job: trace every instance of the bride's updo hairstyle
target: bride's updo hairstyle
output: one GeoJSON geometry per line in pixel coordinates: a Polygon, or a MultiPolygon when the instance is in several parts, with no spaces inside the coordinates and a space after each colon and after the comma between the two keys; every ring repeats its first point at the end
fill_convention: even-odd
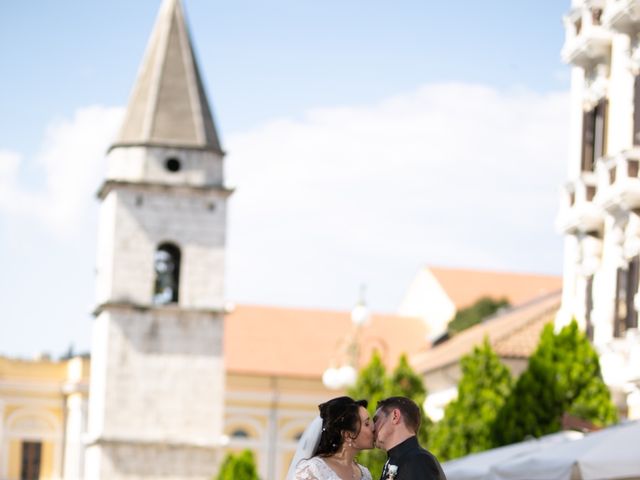
{"type": "Polygon", "coordinates": [[[323,456],[329,456],[340,450],[344,441],[343,432],[347,432],[352,439],[356,438],[360,432],[361,426],[359,411],[360,407],[367,408],[368,403],[365,399],[356,401],[349,397],[344,396],[332,399],[327,402],[319,405],[320,415],[322,419],[322,431],[317,449],[314,455],[323,456]]]}

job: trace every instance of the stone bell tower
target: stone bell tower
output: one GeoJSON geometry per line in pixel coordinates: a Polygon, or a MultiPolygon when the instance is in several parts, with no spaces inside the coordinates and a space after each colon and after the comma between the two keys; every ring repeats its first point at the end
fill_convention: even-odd
{"type": "Polygon", "coordinates": [[[193,51],[180,0],[164,0],[134,86],[120,134],[107,153],[107,174],[98,194],[101,203],[97,263],[97,302],[93,332],[87,449],[84,476],[88,479],[210,479],[216,472],[222,431],[224,375],[222,344],[223,326],[223,288],[227,198],[231,192],[223,186],[223,154],[193,51]]]}

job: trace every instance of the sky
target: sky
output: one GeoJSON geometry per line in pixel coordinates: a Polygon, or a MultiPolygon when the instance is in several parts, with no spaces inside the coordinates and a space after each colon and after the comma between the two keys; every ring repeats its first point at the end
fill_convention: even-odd
{"type": "MultiPolygon", "coordinates": [[[[229,203],[225,294],[230,303],[351,310],[364,284],[367,303],[374,312],[395,312],[414,275],[425,265],[536,273],[561,274],[562,239],[553,226],[566,173],[569,121],[569,68],[559,60],[563,39],[562,15],[568,11],[570,1],[550,0],[428,2],[408,0],[305,0],[237,1],[183,0],[196,52],[223,145],[227,185],[236,189],[229,203]]],[[[42,0],[38,2],[0,2],[0,256],[0,355],[31,357],[44,351],[59,357],[71,347],[77,352],[89,350],[94,298],[94,274],[98,203],[95,195],[105,169],[105,151],[118,128],[159,7],[159,1],[42,0]]]]}

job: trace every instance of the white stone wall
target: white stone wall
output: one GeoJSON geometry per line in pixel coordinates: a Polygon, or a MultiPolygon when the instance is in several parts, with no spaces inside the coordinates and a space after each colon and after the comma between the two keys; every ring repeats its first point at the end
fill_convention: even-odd
{"type": "Polygon", "coordinates": [[[83,435],[86,430],[87,406],[87,402],[83,393],[73,393],[66,398],[66,421],[65,434],[64,457],[64,473],[63,478],[66,480],[77,480],[83,478],[84,462],[84,446],[82,442],[83,435]]]}
{"type": "Polygon", "coordinates": [[[607,92],[609,103],[609,113],[610,127],[607,132],[608,154],[615,154],[624,150],[631,148],[633,131],[633,96],[634,76],[630,67],[630,40],[628,35],[622,34],[614,34],[612,40],[612,48],[609,86],[607,92]]]}
{"type": "Polygon", "coordinates": [[[429,328],[428,333],[429,338],[433,340],[446,332],[448,323],[455,315],[456,311],[456,307],[436,278],[428,268],[422,268],[414,278],[398,310],[398,314],[404,316],[410,316],[422,318],[429,328]]]}
{"type": "Polygon", "coordinates": [[[97,338],[94,353],[103,352],[106,358],[95,358],[102,367],[102,376],[92,377],[90,436],[139,442],[168,442],[207,446],[218,444],[222,431],[222,421],[224,378],[222,351],[223,317],[207,314],[156,310],[144,312],[122,309],[102,312],[96,320],[103,335],[97,338]]]}
{"type": "Polygon", "coordinates": [[[85,478],[89,480],[101,478],[119,480],[211,480],[216,475],[220,458],[220,450],[216,448],[209,448],[179,445],[157,444],[134,444],[123,442],[106,442],[90,446],[87,452],[87,457],[91,459],[91,465],[85,478]]]}
{"type": "Polygon", "coordinates": [[[126,479],[131,478],[210,478],[217,469],[217,450],[221,443],[224,400],[224,369],[222,351],[223,320],[221,316],[203,313],[187,313],[178,308],[165,307],[144,311],[127,308],[114,308],[103,312],[97,317],[92,355],[92,367],[88,439],[92,444],[86,452],[86,478],[126,479]]]}
{"type": "Polygon", "coordinates": [[[151,182],[172,185],[210,186],[223,184],[223,165],[222,158],[217,154],[207,151],[185,149],[153,147],[141,147],[119,147],[114,149],[109,153],[106,179],[135,182],[151,182]],[[164,167],[168,158],[177,158],[182,166],[178,172],[171,172],[164,167]]]}
{"type": "MultiPolygon", "coordinates": [[[[105,407],[106,393],[107,361],[109,357],[109,339],[108,334],[109,328],[108,315],[100,315],[94,321],[92,328],[91,363],[90,366],[90,382],[88,416],[88,438],[96,436],[104,430],[105,407]]],[[[87,467],[89,464],[88,457],[84,457],[87,467]]],[[[90,475],[86,478],[97,478],[90,475]]]]}
{"type": "Polygon", "coordinates": [[[622,261],[619,240],[613,232],[618,228],[616,219],[608,215],[605,220],[602,257],[600,266],[594,275],[594,302],[592,316],[594,328],[594,345],[600,348],[613,338],[613,326],[615,310],[616,280],[617,270],[622,261]]]}
{"type": "Polygon", "coordinates": [[[188,308],[221,308],[223,303],[224,255],[226,211],[226,199],[223,193],[215,191],[183,190],[179,191],[162,190],[152,187],[117,187],[106,195],[101,215],[99,257],[97,264],[97,296],[99,304],[107,302],[128,302],[148,306],[152,301],[155,277],[154,266],[154,254],[159,244],[170,241],[181,249],[181,264],[179,294],[179,305],[188,308]]]}
{"type": "Polygon", "coordinates": [[[584,69],[574,66],[571,70],[571,84],[570,103],[571,107],[570,118],[570,123],[569,156],[567,176],[569,180],[575,180],[579,178],[581,167],[581,156],[582,126],[583,118],[582,113],[584,77],[584,69]]]}
{"type": "Polygon", "coordinates": [[[100,207],[96,257],[96,300],[98,305],[109,300],[113,289],[113,278],[114,256],[115,254],[114,245],[116,222],[117,194],[111,194],[103,199],[100,207]]]}
{"type": "Polygon", "coordinates": [[[577,310],[577,297],[576,299],[577,289],[576,283],[577,277],[577,271],[576,257],[578,254],[578,245],[577,238],[573,235],[565,235],[564,244],[563,275],[563,282],[561,307],[556,317],[555,328],[561,328],[570,323],[577,310]]]}

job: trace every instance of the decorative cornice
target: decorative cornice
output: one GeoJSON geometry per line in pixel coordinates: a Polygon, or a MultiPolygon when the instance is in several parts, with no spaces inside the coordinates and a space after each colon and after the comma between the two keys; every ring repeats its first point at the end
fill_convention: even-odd
{"type": "Polygon", "coordinates": [[[178,304],[159,305],[143,304],[125,301],[110,301],[99,304],[92,313],[96,317],[106,310],[127,310],[145,313],[168,314],[174,314],[177,312],[196,315],[200,314],[220,316],[227,313],[223,307],[213,308],[201,308],[185,307],[178,304]]]}
{"type": "Polygon", "coordinates": [[[138,147],[151,147],[186,150],[210,152],[216,153],[224,157],[227,152],[221,149],[214,148],[207,146],[193,146],[185,145],[169,142],[155,142],[152,141],[148,142],[116,142],[110,145],[107,151],[107,153],[117,148],[138,147]]]}
{"type": "Polygon", "coordinates": [[[88,436],[82,440],[86,447],[98,445],[133,444],[141,446],[171,448],[184,448],[208,450],[217,450],[225,444],[222,438],[217,442],[207,441],[200,442],[189,439],[179,439],[122,437],[114,435],[110,436],[88,436]]]}
{"type": "Polygon", "coordinates": [[[226,198],[234,192],[234,188],[229,188],[222,185],[206,185],[202,186],[179,184],[175,185],[171,184],[142,181],[112,180],[105,180],[96,194],[97,198],[103,200],[109,192],[117,188],[130,189],[142,189],[164,193],[171,192],[189,192],[208,193],[215,192],[221,194],[226,198]]]}

